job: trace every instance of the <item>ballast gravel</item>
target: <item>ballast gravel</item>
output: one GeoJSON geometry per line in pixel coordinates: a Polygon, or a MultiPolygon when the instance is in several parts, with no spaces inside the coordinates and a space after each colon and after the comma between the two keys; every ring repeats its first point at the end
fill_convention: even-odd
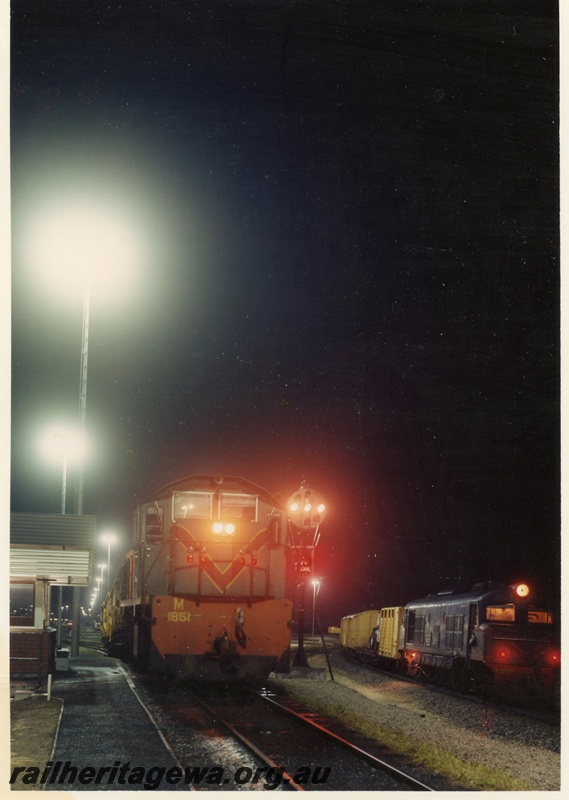
{"type": "MultiPolygon", "coordinates": [[[[378,726],[400,732],[416,741],[436,747],[467,762],[484,765],[525,783],[534,790],[561,790],[560,727],[537,718],[523,716],[509,709],[398,680],[349,661],[339,651],[333,651],[330,656],[334,680],[318,681],[294,678],[294,693],[296,698],[308,707],[317,702],[323,702],[331,707],[340,706],[378,726]]],[[[310,666],[327,667],[324,655],[309,656],[310,666]]],[[[286,678],[271,682],[286,689],[286,678]]]]}

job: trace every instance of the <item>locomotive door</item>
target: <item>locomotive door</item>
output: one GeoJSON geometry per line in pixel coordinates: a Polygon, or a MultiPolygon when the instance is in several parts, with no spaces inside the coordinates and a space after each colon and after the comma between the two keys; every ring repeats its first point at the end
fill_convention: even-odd
{"type": "Polygon", "coordinates": [[[472,646],[476,644],[475,632],[475,628],[478,624],[478,608],[477,603],[469,603],[468,625],[466,643],[466,668],[470,668],[472,646]]]}

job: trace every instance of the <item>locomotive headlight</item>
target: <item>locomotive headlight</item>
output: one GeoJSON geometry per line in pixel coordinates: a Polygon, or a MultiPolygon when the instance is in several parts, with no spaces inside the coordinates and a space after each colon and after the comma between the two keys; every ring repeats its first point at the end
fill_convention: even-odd
{"type": "Polygon", "coordinates": [[[515,588],[515,592],[518,597],[523,598],[528,597],[529,595],[529,588],[527,584],[518,584],[515,588]]]}
{"type": "Polygon", "coordinates": [[[226,523],[219,521],[215,521],[212,526],[212,530],[214,534],[220,534],[231,535],[235,534],[236,530],[236,525],[230,522],[226,523]]]}

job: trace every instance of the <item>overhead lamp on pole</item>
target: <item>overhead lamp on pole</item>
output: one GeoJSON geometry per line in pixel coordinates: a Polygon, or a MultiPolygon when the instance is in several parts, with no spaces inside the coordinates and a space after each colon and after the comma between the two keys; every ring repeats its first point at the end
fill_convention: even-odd
{"type": "MultiPolygon", "coordinates": [[[[91,292],[113,302],[124,293],[128,285],[130,294],[136,284],[132,277],[134,269],[140,264],[142,255],[142,230],[126,207],[116,203],[115,193],[101,188],[97,190],[91,182],[84,181],[87,192],[80,186],[62,182],[45,195],[45,209],[40,199],[35,207],[36,214],[26,238],[25,253],[30,262],[36,264],[51,286],[57,286],[58,300],[69,300],[75,305],[81,290],[83,309],[80,368],[79,399],[79,426],[81,433],[85,432],[86,415],[90,309],[91,292]]],[[[71,656],[79,655],[80,589],[73,586],[73,629],[71,656]]],[[[83,464],[79,464],[75,490],[75,514],[81,516],[84,512],[83,494],[84,484],[83,464]]]]}
{"type": "MultiPolygon", "coordinates": [[[[85,438],[77,428],[64,422],[58,422],[44,430],[40,439],[41,452],[46,459],[60,463],[62,468],[61,499],[60,511],[61,515],[66,515],[67,479],[68,468],[70,464],[81,464],[85,455],[85,438]]],[[[57,588],[57,606],[58,610],[57,625],[57,647],[61,648],[62,630],[61,610],[62,608],[63,590],[61,584],[57,588]]]]}
{"type": "Polygon", "coordinates": [[[107,591],[111,590],[110,589],[111,580],[110,573],[110,566],[111,546],[118,540],[115,534],[111,532],[107,532],[101,535],[101,542],[107,545],[107,591]]]}
{"type": "MultiPolygon", "coordinates": [[[[87,378],[89,335],[90,293],[90,280],[89,273],[86,272],[84,278],[83,307],[82,339],[81,346],[80,373],[79,408],[79,426],[82,433],[85,434],[86,418],[87,378]]],[[[76,506],[75,510],[77,515],[83,515],[83,497],[84,475],[82,464],[80,466],[77,477],[76,496],[76,506]]]]}
{"type": "Polygon", "coordinates": [[[102,584],[104,581],[104,571],[107,567],[106,563],[102,562],[97,565],[100,569],[101,571],[100,578],[102,584]]]}

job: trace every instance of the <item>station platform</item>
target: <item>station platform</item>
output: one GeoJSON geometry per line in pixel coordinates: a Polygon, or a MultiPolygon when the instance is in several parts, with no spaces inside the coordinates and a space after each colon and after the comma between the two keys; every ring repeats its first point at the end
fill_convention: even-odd
{"type": "Polygon", "coordinates": [[[52,686],[52,697],[64,700],[50,760],[41,764],[33,764],[16,776],[11,790],[38,788],[47,791],[150,791],[187,791],[191,788],[183,781],[183,769],[140,699],[130,678],[120,662],[112,658],[79,656],[71,660],[69,671],[55,674],[52,686]]]}

